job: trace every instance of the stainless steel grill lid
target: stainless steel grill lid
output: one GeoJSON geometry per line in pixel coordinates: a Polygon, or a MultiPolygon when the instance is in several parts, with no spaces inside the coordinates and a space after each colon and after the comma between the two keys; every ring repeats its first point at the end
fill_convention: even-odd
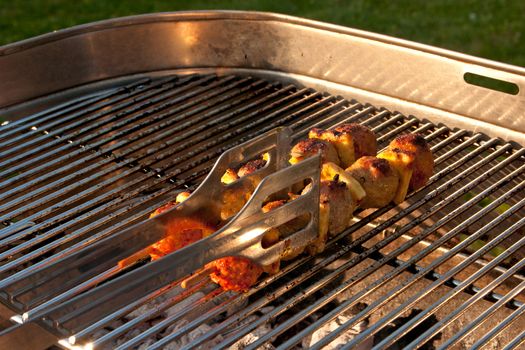
{"type": "MultiPolygon", "coordinates": [[[[464,129],[438,123],[441,112],[406,101],[404,108],[415,117],[376,106],[396,106],[391,97],[352,88],[344,89],[313,73],[300,79],[292,74],[263,72],[246,67],[241,69],[206,69],[148,74],[109,80],[20,104],[16,97],[9,101],[18,103],[3,110],[8,117],[18,112],[22,117],[1,126],[0,143],[3,190],[0,194],[1,286],[5,315],[34,316],[123,273],[107,256],[93,261],[69,261],[70,255],[141,220],[181,190],[196,187],[219,154],[234,145],[282,125],[291,126],[295,139],[304,137],[311,127],[328,127],[347,120],[364,124],[375,130],[381,148],[402,132],[423,133],[436,157],[436,173],[425,188],[411,195],[404,204],[363,212],[350,228],[330,242],[327,252],[317,257],[301,257],[285,265],[277,275],[264,279],[246,294],[225,293],[205,279],[185,290],[167,280],[154,294],[132,296],[132,302],[108,314],[103,306],[64,313],[47,313],[37,326],[66,344],[89,345],[99,348],[146,346],[155,349],[165,346],[195,347],[205,344],[228,348],[257,333],[247,348],[257,348],[265,344],[284,349],[307,343],[318,349],[344,336],[343,348],[403,346],[424,348],[432,344],[443,348],[453,345],[517,349],[524,340],[524,210],[525,152],[520,145],[474,132],[478,128],[486,132],[485,122],[457,118],[464,129]],[[67,275],[54,274],[62,264],[79,264],[67,275]],[[191,344],[181,341],[191,335],[191,344]],[[324,91],[343,94],[346,99],[324,91]]],[[[300,29],[311,34],[325,31],[329,41],[355,33],[336,34],[342,29],[278,16],[260,15],[259,22],[248,21],[255,14],[203,13],[202,22],[238,29],[238,21],[255,27],[269,18],[290,26],[289,35],[300,29]]],[[[0,72],[11,65],[1,64],[24,52],[58,44],[48,37],[4,49],[0,58],[0,72]]],[[[181,30],[198,15],[182,14],[163,23],[181,30]]],[[[61,40],[89,34],[96,27],[63,33],[61,40]]],[[[486,97],[495,96],[494,106],[508,100],[506,94],[489,91],[486,97]]],[[[506,135],[520,135],[520,113],[506,135]]],[[[143,17],[130,21],[131,30],[145,25],[143,17]]],[[[524,97],[520,94],[510,97],[516,111],[524,97]]],[[[388,69],[372,64],[367,77],[373,81],[372,73],[388,69]]],[[[124,22],[107,22],[118,32],[124,22]]],[[[518,78],[519,69],[500,76],[518,78]]],[[[496,126],[490,134],[504,136],[496,126]]],[[[355,35],[350,41],[367,41],[355,35]]],[[[479,88],[467,87],[476,95],[479,88]]],[[[400,91],[391,86],[392,96],[400,91]]]]}

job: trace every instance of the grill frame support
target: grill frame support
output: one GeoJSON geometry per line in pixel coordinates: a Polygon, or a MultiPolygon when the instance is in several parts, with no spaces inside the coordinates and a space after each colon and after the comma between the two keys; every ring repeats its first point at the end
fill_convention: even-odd
{"type": "MultiPolygon", "coordinates": [[[[456,145],[436,158],[437,163],[447,162],[458,151],[474,148],[465,158],[443,168],[431,181],[438,187],[425,195],[421,192],[412,194],[415,202],[393,217],[401,218],[450,190],[462,177],[443,182],[447,174],[458,173],[461,165],[488,151],[491,159],[506,158],[497,170],[513,159],[524,160],[525,126],[525,115],[525,88],[513,96],[466,84],[461,77],[468,71],[499,78],[525,87],[525,69],[502,64],[378,35],[280,15],[236,12],[198,12],[140,16],[85,25],[0,48],[0,76],[7,76],[32,55],[42,55],[30,77],[23,74],[0,82],[0,86],[11,83],[9,93],[0,97],[0,113],[8,118],[22,118],[0,126],[0,149],[4,146],[2,166],[14,166],[2,181],[7,187],[27,178],[25,183],[0,195],[0,217],[7,225],[0,229],[0,241],[15,247],[0,254],[0,260],[30,248],[31,244],[15,246],[20,238],[31,237],[32,244],[39,244],[76,226],[62,223],[59,218],[47,219],[54,211],[115,184],[133,174],[143,172],[133,183],[115,188],[115,194],[144,180],[153,179],[159,187],[168,177],[170,186],[141,198],[148,203],[160,200],[172,191],[193,185],[208,171],[210,162],[227,147],[284,123],[293,123],[296,139],[304,137],[310,127],[338,124],[343,119],[360,121],[381,134],[378,140],[383,146],[399,132],[423,132],[428,140],[441,140],[432,146],[435,151],[456,145]],[[127,62],[116,69],[105,57],[99,66],[85,69],[90,57],[79,57],[70,68],[69,79],[46,80],[47,74],[65,74],[64,69],[50,66],[50,58],[60,61],[53,51],[81,47],[84,40],[90,40],[103,52],[108,49],[103,42],[109,38],[117,42],[133,34],[139,37],[146,31],[158,33],[154,40],[137,41],[115,56],[134,50],[138,61],[127,62]],[[168,128],[186,119],[191,120],[173,134],[204,121],[215,120],[215,131],[196,139],[197,131],[185,137],[179,136],[164,145],[177,148],[161,152],[154,161],[149,153],[140,153],[147,143],[136,144],[145,134],[134,134],[151,124],[168,128]],[[121,174],[41,212],[17,221],[17,217],[46,203],[45,194],[55,188],[64,187],[64,193],[121,170],[121,174]],[[38,176],[55,165],[51,162],[41,163],[56,152],[75,150],[59,159],[76,161],[61,168],[64,174],[85,162],[101,158],[106,167],[94,174],[97,164],[57,180],[38,176]],[[245,28],[245,36],[233,36],[231,42],[202,49],[184,41],[184,35],[221,43],[221,36],[229,36],[240,28],[245,28]],[[257,122],[250,122],[248,111],[259,103],[274,101],[264,112],[269,114],[257,122]],[[158,45],[157,38],[171,38],[166,56],[147,60],[158,45]],[[159,167],[155,163],[188,149],[189,153],[159,167]],[[31,146],[44,143],[48,150],[33,157],[31,146]],[[30,89],[22,89],[29,78],[43,81],[30,89]],[[117,132],[111,140],[96,139],[110,129],[117,132]],[[327,56],[331,69],[326,72],[320,64],[327,56]],[[181,117],[169,120],[171,106],[181,117]],[[192,140],[191,146],[174,146],[188,138],[192,140]],[[122,102],[121,108],[96,111],[122,102]],[[239,125],[242,131],[229,132],[231,125],[239,125]],[[182,97],[192,95],[201,98],[192,102],[182,97]],[[322,51],[309,41],[321,42],[322,51]],[[144,111],[142,101],[147,101],[149,111],[144,111]],[[77,177],[79,182],[62,186],[77,177]],[[135,123],[136,129],[121,130],[135,123]],[[202,154],[202,160],[189,162],[202,154]],[[324,52],[322,58],[312,50],[324,52]],[[347,101],[337,95],[358,100],[347,101]],[[220,69],[220,78],[213,76],[220,69]],[[108,147],[108,141],[118,142],[108,147]]],[[[331,247],[349,233],[374,223],[372,230],[318,265],[325,266],[350,252],[355,253],[348,266],[372,257],[378,267],[389,265],[397,272],[412,271],[414,278],[432,276],[431,280],[459,291],[470,287],[446,274],[395,257],[433,232],[430,228],[392,252],[382,254],[379,250],[424,220],[429,211],[401,230],[385,236],[385,243],[370,248],[360,244],[393,228],[394,218],[376,225],[376,220],[394,208],[390,206],[371,213],[331,242],[331,247]]],[[[304,256],[244,295],[231,297],[156,344],[155,348],[192,330],[228,309],[229,304],[248,299],[311,259],[304,256]]],[[[506,301],[513,301],[513,313],[478,342],[496,337],[514,320],[522,316],[523,303],[483,288],[469,290],[473,300],[490,294],[495,309],[507,306],[506,301]]],[[[302,301],[304,297],[299,295],[237,333],[224,339],[222,345],[231,344],[255,327],[277,317],[302,301]]],[[[71,209],[59,215],[85,215],[86,219],[136,195],[139,189],[123,198],[118,198],[91,212],[91,207],[104,202],[105,195],[92,199],[89,205],[71,209]]],[[[228,329],[277,298],[279,292],[271,299],[260,299],[224,321],[218,329],[228,329]]],[[[90,280],[48,301],[60,302],[121,271],[109,269],[92,276],[90,280]]],[[[0,266],[0,273],[6,273],[32,259],[52,251],[52,245],[44,245],[31,253],[0,266]]],[[[3,288],[14,284],[52,260],[44,261],[0,281],[3,288]]],[[[60,245],[78,238],[110,221],[101,218],[72,235],[59,238],[60,245]]],[[[416,321],[427,317],[420,314],[378,345],[390,343],[407,333],[416,321]]],[[[497,183],[470,198],[468,210],[500,188],[497,183]]],[[[84,342],[92,329],[105,324],[103,319],[75,334],[75,341],[84,342]]],[[[365,318],[374,308],[369,306],[338,329],[343,330],[365,318]]],[[[504,204],[510,195],[498,199],[479,211],[479,217],[504,204]]],[[[250,346],[255,347],[287,329],[282,325],[250,346]]],[[[381,325],[367,329],[346,347],[357,343],[373,330],[386,325],[387,317],[381,325]]],[[[212,291],[194,305],[205,304],[207,300],[222,297],[223,293],[212,291]]],[[[131,223],[144,217],[152,208],[145,208],[127,219],[131,223]]],[[[111,234],[121,226],[108,228],[97,233],[96,240],[111,234]]],[[[524,335],[518,335],[507,345],[509,349],[523,343],[524,335]]],[[[83,245],[79,243],[62,254],[51,258],[58,261],[83,245]]],[[[32,289],[22,285],[12,300],[24,304],[17,298],[32,289]]],[[[432,338],[440,329],[435,325],[420,340],[432,338]]],[[[129,215],[134,205],[115,212],[116,217],[129,215]]],[[[48,306],[35,301],[29,309],[33,313],[48,306]]],[[[333,333],[313,347],[317,348],[338,336],[333,333]]],[[[498,245],[497,237],[480,251],[485,252],[498,245]]],[[[421,250],[430,254],[438,245],[430,243],[421,250]]],[[[215,330],[196,340],[200,344],[219,331],[215,330]]],[[[124,343],[135,344],[148,335],[143,334],[124,343]]],[[[452,195],[458,198],[471,187],[467,186],[452,195]]],[[[492,268],[496,265],[489,260],[480,270],[492,268]]],[[[110,340],[108,336],[94,341],[101,345],[110,340]]],[[[506,178],[520,177],[522,170],[517,170],[506,178]]],[[[464,247],[473,242],[472,237],[458,245],[464,247]]],[[[367,276],[363,273],[352,276],[356,281],[367,276]]],[[[299,334],[280,347],[298,341],[299,334]]],[[[339,293],[335,293],[319,304],[327,303],[339,293]]],[[[307,289],[312,295],[321,285],[307,289]]],[[[442,255],[447,258],[456,250],[452,249],[442,255]]],[[[320,270],[313,269],[303,282],[320,270]]],[[[487,180],[492,169],[479,178],[487,180]]],[[[483,323],[485,318],[481,314],[476,322],[483,323]]],[[[452,323],[459,312],[445,322],[452,323]]],[[[357,301],[352,299],[341,310],[357,301]]],[[[158,137],[159,143],[170,134],[158,137]]],[[[457,230],[447,236],[454,239],[457,230]]],[[[137,299],[137,305],[149,299],[137,299]]],[[[124,308],[114,313],[122,315],[124,308]]]]}

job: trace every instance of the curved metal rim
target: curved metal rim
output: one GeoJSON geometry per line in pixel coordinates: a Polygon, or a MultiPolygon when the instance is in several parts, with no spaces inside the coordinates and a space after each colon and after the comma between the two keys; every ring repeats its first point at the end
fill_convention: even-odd
{"type": "Polygon", "coordinates": [[[45,34],[10,44],[0,46],[0,57],[16,53],[30,48],[76,36],[81,34],[114,28],[152,23],[192,20],[201,20],[206,21],[231,19],[240,20],[275,21],[299,25],[331,32],[354,36],[395,45],[465,62],[483,66],[525,76],[525,68],[478,57],[407,40],[361,30],[288,15],[266,12],[249,11],[204,10],[196,11],[165,12],[122,17],[83,24],[45,34]]]}

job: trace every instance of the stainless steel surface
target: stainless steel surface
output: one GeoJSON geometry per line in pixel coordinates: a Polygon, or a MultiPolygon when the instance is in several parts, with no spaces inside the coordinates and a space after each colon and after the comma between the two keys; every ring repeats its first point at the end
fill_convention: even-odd
{"type": "MultiPolygon", "coordinates": [[[[88,103],[99,103],[104,115],[96,107],[71,121],[76,123],[87,118],[86,123],[68,128],[67,122],[59,124],[64,142],[50,145],[36,141],[54,133],[36,134],[31,129],[35,120],[10,126],[28,134],[14,145],[25,144],[16,151],[34,155],[26,161],[25,172],[4,180],[8,191],[3,199],[23,209],[7,210],[13,205],[4,206],[4,219],[19,219],[2,230],[3,238],[13,246],[2,254],[4,278],[0,282],[3,290],[12,296],[4,301],[22,313],[42,313],[122,272],[114,265],[121,257],[112,253],[110,258],[99,258],[96,265],[87,252],[98,247],[97,243],[138,221],[183,184],[185,180],[165,181],[182,172],[190,180],[207,173],[211,161],[230,145],[255,136],[278,125],[291,125],[296,140],[314,126],[324,127],[354,120],[369,126],[377,133],[379,144],[383,146],[401,132],[418,132],[424,134],[436,155],[437,170],[426,189],[412,195],[404,208],[390,206],[365,215],[343,234],[329,243],[330,254],[320,258],[301,257],[245,294],[229,295],[204,282],[172,299],[153,311],[120,326],[103,336],[93,338],[93,334],[137,308],[177,287],[165,278],[157,290],[130,291],[118,306],[52,314],[47,326],[55,327],[58,337],[71,337],[76,344],[91,343],[97,347],[107,346],[161,312],[202,290],[206,291],[202,300],[197,298],[192,305],[202,307],[217,299],[218,306],[204,309],[202,313],[178,330],[162,338],[153,347],[159,348],[204,324],[242,300],[249,304],[193,342],[198,345],[236,326],[237,322],[271,304],[276,308],[221,340],[221,346],[228,346],[267,321],[277,319],[299,305],[304,306],[252,344],[254,348],[279,335],[289,333],[291,327],[335,300],[342,300],[335,308],[302,330],[292,334],[280,346],[285,348],[303,338],[333,317],[380,291],[386,292],[316,347],[337,337],[342,331],[381,311],[424,278],[434,283],[420,290],[421,295],[401,299],[398,308],[380,318],[350,344],[355,344],[389,324],[391,320],[419,304],[425,295],[445,285],[453,288],[453,295],[428,308],[427,316],[437,311],[444,303],[466,293],[476,300],[489,296],[495,303],[490,312],[508,308],[521,310],[523,303],[518,294],[491,290],[490,283],[472,289],[457,272],[487,257],[492,248],[498,246],[524,223],[517,221],[479,250],[462,258],[457,268],[441,271],[440,267],[489,231],[493,231],[523,213],[523,196],[519,201],[524,179],[523,149],[462,130],[455,131],[410,117],[291,86],[282,87],[257,79],[243,77],[185,76],[144,82],[140,88],[134,83],[127,89],[103,92],[103,99],[98,101],[96,96],[76,102],[84,109],[88,103]],[[491,220],[460,243],[443,250],[445,245],[463,230],[487,218],[491,220]],[[393,269],[344,298],[347,292],[388,265],[393,269]],[[70,145],[74,143],[56,163],[42,164],[41,160],[56,153],[57,148],[70,145]],[[479,201],[490,196],[494,200],[456,223],[456,219],[478,206],[479,201]],[[390,289],[384,287],[410,272],[404,286],[390,289]],[[127,100],[128,94],[134,94],[134,104],[120,109],[111,107],[127,100]],[[343,275],[350,276],[342,285],[325,288],[343,275]],[[505,203],[511,203],[501,215],[490,214],[505,203]],[[355,235],[348,245],[338,245],[349,233],[355,235]],[[95,206],[78,216],[78,205],[95,206]],[[353,270],[368,259],[377,259],[361,270],[353,270]],[[447,232],[439,238],[429,238],[445,226],[447,232]],[[138,201],[132,199],[148,188],[152,189],[138,201]],[[424,260],[438,249],[442,252],[429,261],[424,260]],[[416,247],[418,251],[406,258],[403,254],[416,247]],[[387,219],[368,229],[380,216],[387,219]],[[477,193],[467,200],[462,197],[473,190],[477,193]],[[302,270],[290,283],[285,280],[302,270]],[[187,163],[187,174],[178,166],[187,163]],[[322,289],[325,294],[310,301],[322,289]],[[444,212],[448,213],[440,219],[431,219],[444,212]],[[426,246],[421,246],[422,239],[430,239],[426,246]],[[420,224],[428,227],[417,234],[420,224]],[[271,297],[259,296],[271,290],[271,297]],[[102,184],[93,188],[93,179],[102,184]],[[421,213],[404,223],[415,212],[421,213]],[[36,207],[28,198],[40,203],[36,207]],[[63,237],[60,232],[72,230],[63,237]]],[[[499,271],[493,281],[517,280],[521,262],[502,269],[501,263],[523,243],[512,239],[507,252],[479,266],[471,279],[476,281],[488,271],[499,271]]],[[[177,313],[122,344],[133,347],[186,317],[191,308],[177,313]]],[[[429,339],[472,305],[469,301],[422,336],[429,339]]],[[[419,322],[417,318],[385,341],[396,340],[419,322]]],[[[520,324],[521,311],[514,311],[503,324],[520,324]]],[[[135,274],[156,267],[154,262],[136,270],[135,274]]],[[[472,329],[465,327],[456,337],[468,336],[472,329]]],[[[48,119],[37,129],[53,131],[45,125],[55,119],[48,119]]],[[[99,300],[116,298],[116,289],[99,300]]],[[[472,326],[486,319],[482,315],[472,326]]],[[[14,144],[8,143],[5,152],[14,144]]]]}
{"type": "MultiPolygon", "coordinates": [[[[525,119],[525,69],[372,33],[286,16],[266,13],[205,11],[155,14],[123,18],[84,25],[13,44],[0,48],[0,90],[5,92],[0,98],[0,107],[6,107],[38,97],[56,93],[85,84],[129,75],[178,69],[193,70],[208,68],[215,70],[244,69],[249,75],[272,74],[289,80],[296,78],[314,88],[330,85],[343,88],[347,96],[409,114],[421,115],[435,122],[443,122],[445,117],[448,125],[464,127],[469,124],[490,135],[524,143],[525,119]],[[519,94],[513,95],[465,83],[464,75],[469,72],[514,83],[519,87],[519,94]]],[[[7,110],[3,112],[9,118],[20,113],[7,110]]]]}
{"type": "Polygon", "coordinates": [[[337,321],[331,332],[311,347],[319,348],[360,325],[367,324],[342,347],[426,346],[430,342],[439,347],[519,348],[525,339],[522,330],[525,325],[523,286],[524,276],[525,152],[521,145],[489,136],[496,136],[525,144],[523,88],[514,96],[466,84],[461,75],[469,70],[523,85],[524,70],[400,40],[284,16],[253,13],[204,12],[150,15],[89,25],[26,41],[0,49],[0,73],[11,90],[0,98],[3,115],[13,120],[0,126],[1,179],[0,218],[4,226],[0,231],[0,286],[2,301],[16,315],[40,313],[113,283],[163,265],[160,261],[123,270],[116,267],[117,256],[100,256],[95,263],[88,251],[145,219],[150,212],[186,188],[196,188],[221,153],[278,126],[291,126],[294,141],[304,136],[311,127],[329,127],[353,120],[374,129],[381,149],[402,132],[423,133],[435,154],[436,172],[426,187],[410,195],[404,204],[360,212],[354,225],[328,243],[327,252],[317,257],[302,256],[282,266],[280,273],[263,279],[245,294],[226,293],[206,279],[185,290],[165,275],[158,276],[155,291],[146,283],[143,290],[113,291],[101,299],[123,298],[118,307],[78,308],[54,313],[33,325],[52,332],[64,347],[88,345],[100,349],[144,346],[157,350],[174,343],[185,349],[203,345],[229,348],[265,325],[268,331],[250,341],[248,349],[271,343],[278,348],[288,348],[303,342],[320,329],[337,321]],[[71,64],[60,67],[62,49],[80,48],[71,64]],[[40,59],[16,77],[7,68],[14,69],[38,53],[40,59]],[[121,48],[108,54],[109,43],[121,48]],[[130,42],[128,34],[144,39],[130,42]]]}

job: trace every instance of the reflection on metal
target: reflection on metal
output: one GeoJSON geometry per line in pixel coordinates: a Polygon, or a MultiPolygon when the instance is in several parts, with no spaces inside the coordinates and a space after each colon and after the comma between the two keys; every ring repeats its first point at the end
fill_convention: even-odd
{"type": "MultiPolygon", "coordinates": [[[[291,83],[292,73],[298,81],[317,79],[320,85],[336,84],[348,96],[355,92],[354,98],[408,114],[423,116],[438,123],[444,115],[449,120],[459,119],[458,123],[475,125],[478,120],[485,133],[522,142],[525,129],[525,69],[390,37],[283,15],[249,12],[204,12],[154,14],[116,19],[84,25],[27,40],[0,48],[0,90],[4,92],[0,98],[0,108],[54,93],[60,98],[61,91],[82,85],[134,74],[184,69],[190,71],[208,68],[217,73],[235,72],[231,69],[243,69],[251,75],[287,72],[283,80],[291,83]],[[490,77],[511,83],[522,88],[516,96],[468,84],[463,77],[465,72],[490,77]],[[491,132],[490,124],[499,128],[491,132]],[[505,133],[504,128],[509,129],[514,133],[505,133]]],[[[8,108],[3,114],[9,118],[16,115],[16,107],[11,114],[8,108]]]]}
{"type": "MultiPolygon", "coordinates": [[[[32,317],[55,309],[54,317],[25,325],[43,336],[33,346],[60,340],[69,347],[115,348],[119,337],[131,334],[120,346],[133,346],[155,336],[154,350],[212,323],[212,328],[181,347],[200,346],[222,334],[218,346],[227,348],[271,320],[272,328],[247,347],[255,348],[269,342],[280,348],[298,344],[351,308],[341,324],[312,347],[317,348],[358,325],[369,324],[346,345],[397,342],[416,330],[418,335],[407,342],[443,337],[439,344],[482,341],[508,345],[504,348],[517,348],[523,341],[523,239],[525,152],[521,146],[493,136],[524,143],[523,69],[373,34],[285,16],[256,13],[202,12],[142,16],[87,25],[0,48],[0,78],[2,114],[13,120],[0,126],[0,221],[1,301],[11,309],[1,321],[14,315],[32,317]],[[161,260],[151,263],[142,262],[124,271],[114,264],[119,258],[158,239],[158,235],[136,234],[129,241],[116,239],[182,190],[197,188],[221,153],[278,127],[291,127],[291,141],[305,137],[310,127],[331,127],[348,121],[367,125],[376,133],[380,149],[401,133],[423,133],[435,156],[436,172],[426,187],[410,195],[404,204],[363,212],[347,230],[327,243],[327,254],[317,257],[301,256],[242,295],[226,293],[205,279],[198,279],[185,290],[168,276],[151,272],[169,269],[161,260]],[[465,71],[516,83],[521,92],[511,95],[470,85],[463,81],[465,71]],[[145,272],[145,290],[118,288],[118,282],[137,275],[136,270],[145,272]],[[108,286],[116,288],[81,308],[70,300],[108,286]],[[149,320],[181,303],[187,305],[154,325],[149,320]],[[160,304],[128,322],[120,321],[157,299],[160,304]],[[122,298],[121,305],[105,308],[105,298],[122,298]],[[411,317],[393,331],[390,327],[410,311],[411,317]],[[467,248],[480,241],[482,246],[471,252],[467,248]],[[161,327],[173,327],[171,334],[164,334],[161,327]],[[139,329],[141,324],[150,324],[146,331],[139,329]],[[495,248],[505,254],[490,255],[495,248]]],[[[271,222],[260,219],[254,227],[239,224],[247,242],[255,241],[271,222]]],[[[247,185],[253,190],[265,174],[279,169],[267,169],[230,187],[247,185]]],[[[279,214],[279,220],[309,206],[294,201],[279,214]]],[[[253,149],[227,160],[236,164],[260,151],[253,149]]],[[[192,201],[206,201],[197,193],[183,208],[190,209],[192,201]]],[[[221,209],[214,199],[209,216],[221,209]]],[[[216,186],[200,192],[211,198],[216,186]]],[[[165,224],[162,217],[146,222],[165,224]]],[[[12,334],[20,340],[21,327],[12,334]]]]}

